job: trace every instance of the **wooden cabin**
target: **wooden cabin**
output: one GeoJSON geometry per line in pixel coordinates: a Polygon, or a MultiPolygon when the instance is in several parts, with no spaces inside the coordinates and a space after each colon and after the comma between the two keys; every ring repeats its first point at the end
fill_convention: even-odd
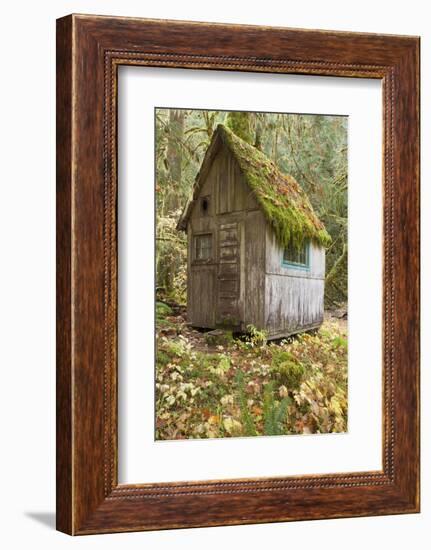
{"type": "Polygon", "coordinates": [[[322,223],[317,217],[306,194],[292,177],[284,174],[261,152],[238,137],[225,126],[219,125],[214,133],[195,182],[192,199],[188,202],[177,227],[187,232],[188,246],[188,298],[187,311],[188,321],[192,326],[211,329],[225,327],[235,331],[246,332],[248,324],[267,331],[268,337],[274,339],[317,328],[322,324],[324,309],[325,247],[329,244],[330,238],[322,223]]]}

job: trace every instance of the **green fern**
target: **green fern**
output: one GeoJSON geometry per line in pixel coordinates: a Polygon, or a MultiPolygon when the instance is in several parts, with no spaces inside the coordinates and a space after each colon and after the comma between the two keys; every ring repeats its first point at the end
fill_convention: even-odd
{"type": "Polygon", "coordinates": [[[251,413],[250,413],[245,392],[245,385],[244,376],[243,372],[239,370],[236,374],[235,381],[237,386],[239,406],[240,406],[240,417],[243,428],[244,434],[246,436],[254,436],[258,435],[256,429],[251,413]]]}
{"type": "Polygon", "coordinates": [[[264,402],[263,406],[264,424],[264,435],[281,435],[285,433],[285,429],[283,427],[283,422],[285,419],[287,408],[292,400],[288,397],[283,398],[281,402],[277,401],[274,396],[274,385],[272,381],[264,387],[264,402]]]}

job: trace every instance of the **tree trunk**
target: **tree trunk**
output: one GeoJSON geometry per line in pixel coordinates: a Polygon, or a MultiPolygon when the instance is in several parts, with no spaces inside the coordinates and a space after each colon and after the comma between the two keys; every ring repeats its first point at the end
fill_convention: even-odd
{"type": "Polygon", "coordinates": [[[169,109],[169,129],[170,127],[169,139],[167,149],[167,158],[170,178],[172,182],[172,191],[169,195],[168,208],[170,211],[178,209],[181,195],[182,157],[181,143],[183,138],[184,128],[184,110],[169,109]]]}
{"type": "Polygon", "coordinates": [[[251,124],[251,113],[245,112],[229,112],[226,118],[226,123],[227,127],[231,129],[236,135],[253,146],[254,140],[251,124]]]}

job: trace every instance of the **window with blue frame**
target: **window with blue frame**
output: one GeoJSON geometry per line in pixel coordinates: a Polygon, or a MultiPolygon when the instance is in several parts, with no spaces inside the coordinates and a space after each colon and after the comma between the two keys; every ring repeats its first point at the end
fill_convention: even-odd
{"type": "Polygon", "coordinates": [[[304,242],[299,248],[291,243],[288,247],[284,248],[282,262],[282,266],[305,270],[309,269],[310,265],[310,259],[309,242],[304,242]]]}

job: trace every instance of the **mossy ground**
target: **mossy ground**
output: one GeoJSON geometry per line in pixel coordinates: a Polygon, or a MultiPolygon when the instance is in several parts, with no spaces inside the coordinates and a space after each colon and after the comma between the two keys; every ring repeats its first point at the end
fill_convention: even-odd
{"type": "Polygon", "coordinates": [[[262,344],[258,334],[245,341],[234,339],[223,346],[209,346],[202,333],[187,327],[184,313],[162,317],[157,324],[156,397],[156,440],[221,437],[344,432],[347,428],[347,324],[337,319],[327,319],[316,335],[303,334],[280,343],[262,344]]]}

